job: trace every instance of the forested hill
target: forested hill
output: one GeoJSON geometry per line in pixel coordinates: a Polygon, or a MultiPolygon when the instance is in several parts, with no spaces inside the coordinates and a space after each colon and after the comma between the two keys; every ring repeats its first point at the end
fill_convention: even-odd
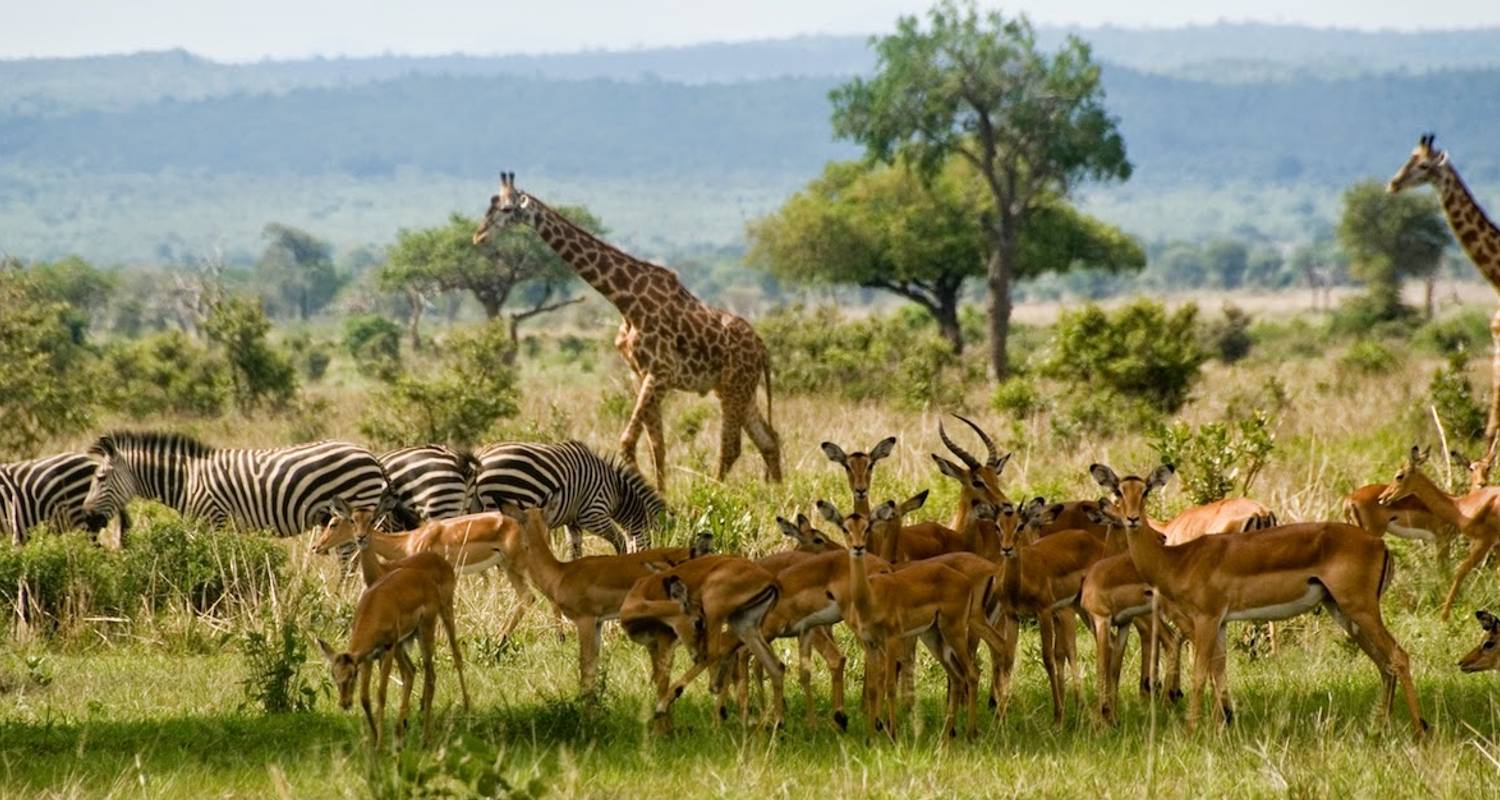
{"type": "MultiPolygon", "coordinates": [[[[165,101],[122,111],[89,111],[57,116],[0,116],[0,159],[13,166],[138,173],[180,170],[262,174],[344,173],[358,177],[387,177],[404,168],[455,176],[487,174],[500,166],[526,173],[568,177],[650,177],[661,180],[743,170],[813,175],[828,158],[855,156],[855,149],[832,139],[827,94],[838,78],[793,78],[696,86],[664,82],[577,81],[511,76],[475,77],[413,76],[349,87],[301,89],[281,94],[235,95],[190,102],[165,101]]],[[[1435,130],[1473,180],[1500,180],[1500,153],[1492,133],[1500,128],[1500,69],[1215,85],[1110,66],[1105,72],[1109,109],[1119,116],[1139,181],[1150,184],[1192,181],[1294,181],[1336,185],[1371,174],[1390,173],[1421,131],[1435,130]]]]}

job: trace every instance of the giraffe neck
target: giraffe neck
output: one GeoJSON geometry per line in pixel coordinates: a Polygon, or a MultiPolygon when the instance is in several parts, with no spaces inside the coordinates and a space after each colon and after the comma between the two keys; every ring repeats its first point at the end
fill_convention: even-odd
{"type": "Polygon", "coordinates": [[[535,209],[532,225],[545,243],[586,282],[602,294],[629,320],[641,309],[641,301],[632,284],[648,270],[661,268],[640,261],[599,239],[535,198],[530,197],[535,209]]]}
{"type": "Polygon", "coordinates": [[[1500,292],[1500,229],[1482,210],[1454,167],[1450,163],[1444,165],[1439,174],[1439,191],[1446,218],[1455,236],[1480,273],[1500,292]]]}

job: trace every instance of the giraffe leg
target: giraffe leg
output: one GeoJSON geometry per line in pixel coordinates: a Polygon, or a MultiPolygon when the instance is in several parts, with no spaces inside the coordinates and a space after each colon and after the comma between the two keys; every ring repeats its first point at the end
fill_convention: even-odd
{"type": "Polygon", "coordinates": [[[665,440],[661,407],[661,398],[659,393],[654,401],[645,410],[645,432],[649,443],[653,469],[658,490],[665,493],[667,477],[666,470],[665,440]]]}
{"type": "MultiPolygon", "coordinates": [[[[1491,318],[1490,327],[1492,338],[1492,367],[1490,401],[1485,434],[1487,453],[1493,448],[1496,437],[1500,434],[1500,309],[1491,318]]],[[[1488,481],[1488,463],[1483,478],[1488,481]]]]}
{"type": "Polygon", "coordinates": [[[722,481],[726,478],[740,455],[742,444],[742,437],[746,422],[747,403],[744,397],[725,393],[720,395],[722,413],[721,426],[721,445],[717,478],[722,481]]]}
{"type": "Polygon", "coordinates": [[[766,477],[769,482],[776,483],[781,482],[781,457],[779,436],[760,413],[753,401],[747,407],[745,429],[755,446],[762,456],[766,467],[766,477]]]}
{"type": "MultiPolygon", "coordinates": [[[[659,398],[657,380],[653,375],[643,375],[636,403],[626,428],[621,436],[619,445],[622,459],[633,468],[637,468],[637,443],[652,414],[656,414],[659,421],[659,398]]],[[[657,474],[658,489],[664,488],[661,484],[663,475],[657,474]]]]}

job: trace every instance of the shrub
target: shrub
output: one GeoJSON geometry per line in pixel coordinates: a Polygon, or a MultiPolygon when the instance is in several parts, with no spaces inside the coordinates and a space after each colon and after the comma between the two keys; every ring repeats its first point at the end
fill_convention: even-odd
{"type": "Polygon", "coordinates": [[[1396,356],[1389,348],[1373,340],[1361,339],[1353,344],[1338,360],[1338,367],[1343,370],[1366,374],[1378,374],[1386,372],[1395,367],[1397,360],[1396,356]]]}
{"type": "Polygon", "coordinates": [[[1490,345],[1490,315],[1479,309],[1466,309],[1457,313],[1433,319],[1424,324],[1414,332],[1412,339],[1414,345],[1441,354],[1450,354],[1458,351],[1481,352],[1490,345]]]}
{"type": "Polygon", "coordinates": [[[1410,307],[1393,301],[1380,292],[1369,292],[1346,298],[1336,309],[1330,322],[1330,330],[1337,335],[1360,337],[1381,336],[1403,336],[1418,313],[1410,307]]]}
{"type": "Polygon", "coordinates": [[[757,326],[771,353],[774,388],[778,394],[810,394],[831,393],[852,401],[881,399],[910,408],[957,404],[962,395],[963,373],[950,345],[938,335],[935,326],[914,314],[846,320],[834,308],[822,307],[810,314],[796,306],[763,318],[757,326]]]}
{"type": "Polygon", "coordinates": [[[522,782],[507,774],[508,765],[503,751],[477,737],[460,733],[435,749],[420,747],[405,747],[392,758],[373,758],[368,761],[367,788],[369,796],[380,799],[389,798],[504,798],[508,800],[536,800],[548,794],[548,787],[541,775],[522,782]]]}
{"type": "Polygon", "coordinates": [[[236,402],[242,410],[250,410],[266,404],[280,409],[290,402],[297,390],[297,373],[287,357],[271,347],[267,339],[270,323],[258,301],[232,297],[215,303],[203,328],[209,339],[220,346],[229,365],[236,402]]]}
{"type": "Polygon", "coordinates": [[[1252,320],[1250,315],[1237,306],[1227,303],[1223,307],[1223,317],[1206,325],[1204,337],[1207,349],[1213,353],[1222,363],[1232,364],[1248,356],[1254,343],[1249,331],[1252,320]]]}
{"type": "Polygon", "coordinates": [[[222,414],[229,400],[232,384],[227,363],[220,357],[192,341],[180,331],[167,331],[133,342],[112,344],[103,351],[102,366],[103,403],[108,408],[135,416],[166,413],[200,417],[213,417],[222,414]]]}
{"type": "Polygon", "coordinates": [[[1467,358],[1462,350],[1450,352],[1446,364],[1435,371],[1429,386],[1429,399],[1441,422],[1452,447],[1465,447],[1483,438],[1486,424],[1486,412],[1476,400],[1466,369],[1467,358]]]}
{"type": "Polygon", "coordinates": [[[368,372],[381,379],[387,379],[398,373],[401,367],[400,339],[402,330],[391,320],[377,314],[362,314],[352,316],[345,320],[343,343],[345,349],[362,371],[368,372]]]}
{"type": "Polygon", "coordinates": [[[0,258],[0,421],[0,453],[26,453],[51,437],[82,431],[91,423],[94,381],[78,379],[78,373],[87,368],[87,347],[75,308],[54,299],[35,277],[21,270],[18,263],[0,258]]]}
{"type": "Polygon", "coordinates": [[[1043,365],[1045,374],[1093,389],[1107,388],[1122,395],[1144,401],[1159,411],[1174,412],[1181,408],[1200,375],[1201,366],[1208,357],[1195,335],[1197,307],[1191,303],[1169,314],[1161,304],[1143,298],[1110,315],[1091,303],[1081,310],[1063,314],[1058,323],[1050,355],[1043,365]]]}
{"type": "Polygon", "coordinates": [[[1149,435],[1150,444],[1162,462],[1175,466],[1193,503],[1202,504],[1222,499],[1235,491],[1245,495],[1275,447],[1270,417],[1261,411],[1250,416],[1206,424],[1196,428],[1180,421],[1170,425],[1160,425],[1149,435]]]}
{"type": "Polygon", "coordinates": [[[400,446],[423,443],[444,443],[465,447],[489,438],[499,420],[513,416],[518,412],[514,372],[504,360],[509,347],[509,334],[502,323],[494,322],[469,335],[455,337],[442,354],[442,364],[434,374],[417,376],[407,373],[394,374],[374,397],[360,424],[360,431],[381,446],[400,446]]]}
{"type": "Polygon", "coordinates": [[[998,385],[992,397],[992,405],[997,411],[1019,418],[1028,417],[1042,408],[1041,399],[1031,380],[1013,376],[998,385]]]}
{"type": "Polygon", "coordinates": [[[318,696],[318,689],[302,674],[308,658],[308,638],[297,622],[300,609],[310,592],[305,585],[285,606],[274,604],[263,605],[258,624],[245,630],[241,636],[240,649],[245,667],[240,684],[244,698],[241,708],[257,707],[268,713],[306,712],[314,709],[318,696]]]}
{"type": "Polygon", "coordinates": [[[325,375],[332,358],[331,347],[326,341],[314,339],[305,333],[300,333],[287,337],[285,346],[291,356],[293,362],[303,377],[312,382],[320,381],[325,375]]]}

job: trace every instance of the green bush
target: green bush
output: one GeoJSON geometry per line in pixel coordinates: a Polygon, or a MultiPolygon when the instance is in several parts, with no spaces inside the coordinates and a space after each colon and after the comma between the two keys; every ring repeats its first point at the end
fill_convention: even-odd
{"type": "Polygon", "coordinates": [[[1233,493],[1246,494],[1273,451],[1275,439],[1269,416],[1261,411],[1249,416],[1206,424],[1195,428],[1184,422],[1158,426],[1149,437],[1150,444],[1162,462],[1175,466],[1192,501],[1201,504],[1223,499],[1233,493]]]}
{"type": "Polygon", "coordinates": [[[375,376],[384,379],[394,376],[401,368],[400,338],[402,332],[398,325],[385,317],[375,314],[359,314],[347,318],[344,325],[343,346],[362,371],[371,373],[375,376]]]}
{"type": "Polygon", "coordinates": [[[1248,356],[1252,348],[1254,341],[1249,331],[1252,320],[1250,315],[1237,306],[1227,303],[1223,307],[1223,317],[1213,321],[1206,325],[1204,333],[1206,347],[1221,363],[1232,364],[1248,356]]]}
{"type": "Polygon", "coordinates": [[[835,308],[823,307],[811,313],[795,306],[763,318],[757,326],[770,351],[777,394],[832,394],[853,401],[886,400],[908,408],[957,405],[965,378],[957,358],[929,321],[920,315],[902,313],[887,317],[844,319],[835,308]]]}
{"type": "Polygon", "coordinates": [[[320,381],[325,375],[332,358],[331,348],[328,342],[320,339],[315,340],[304,331],[285,338],[285,346],[301,375],[311,382],[320,381]]]}
{"type": "Polygon", "coordinates": [[[1170,314],[1160,303],[1143,299],[1121,308],[1111,315],[1092,303],[1075,312],[1064,313],[1058,322],[1050,354],[1042,366],[1045,374],[1096,391],[1104,387],[1124,396],[1142,400],[1161,412],[1175,412],[1183,406],[1208,356],[1196,337],[1197,306],[1191,303],[1170,314]]]}
{"type": "Polygon", "coordinates": [[[1346,371],[1365,374],[1378,374],[1386,372],[1394,368],[1397,362],[1397,357],[1390,349],[1378,342],[1366,339],[1361,339],[1353,344],[1345,353],[1340,356],[1337,363],[1339,368],[1346,371]]]}
{"type": "Polygon", "coordinates": [[[1349,297],[1339,304],[1330,321],[1330,331],[1338,335],[1356,337],[1402,337],[1408,332],[1417,315],[1416,310],[1393,300],[1381,292],[1373,291],[1349,297]]]}
{"type": "Polygon", "coordinates": [[[1486,424],[1486,412],[1475,399],[1474,391],[1467,374],[1465,353],[1462,349],[1450,352],[1446,365],[1436,370],[1429,385],[1429,399],[1442,424],[1452,448],[1467,448],[1483,438],[1486,424]]]}
{"type": "Polygon", "coordinates": [[[250,410],[265,405],[281,409],[294,398],[298,387],[296,370],[285,355],[272,348],[267,339],[270,323],[258,300],[233,297],[215,303],[204,326],[204,333],[222,349],[229,366],[236,402],[242,410],[250,410]]]}
{"type": "Polygon", "coordinates": [[[244,699],[241,708],[256,707],[267,713],[305,712],[313,710],[319,695],[317,686],[303,674],[308,660],[308,635],[297,622],[301,609],[312,590],[305,585],[284,605],[264,604],[257,625],[242,632],[239,648],[246,668],[240,683],[244,699]]]}
{"type": "Polygon", "coordinates": [[[1490,346],[1490,315],[1483,310],[1469,308],[1453,314],[1435,318],[1422,325],[1413,333],[1412,343],[1416,346],[1441,354],[1448,354],[1460,351],[1471,353],[1482,352],[1490,346]]]}
{"type": "Polygon", "coordinates": [[[109,409],[135,416],[164,413],[201,417],[214,417],[223,413],[230,397],[232,383],[227,362],[206,348],[196,344],[180,331],[166,331],[136,341],[110,344],[102,352],[103,404],[109,409]]]}
{"type": "Polygon", "coordinates": [[[455,337],[441,355],[441,366],[431,374],[417,375],[402,373],[389,377],[384,387],[376,392],[360,424],[360,430],[378,445],[395,447],[423,443],[443,443],[466,447],[490,438],[500,420],[514,416],[518,410],[514,370],[504,361],[511,341],[503,323],[493,321],[473,334],[455,337]]]}
{"type": "Polygon", "coordinates": [[[998,385],[992,397],[992,405],[996,411],[1018,418],[1028,417],[1042,408],[1042,401],[1031,380],[1014,375],[998,385]]]}

